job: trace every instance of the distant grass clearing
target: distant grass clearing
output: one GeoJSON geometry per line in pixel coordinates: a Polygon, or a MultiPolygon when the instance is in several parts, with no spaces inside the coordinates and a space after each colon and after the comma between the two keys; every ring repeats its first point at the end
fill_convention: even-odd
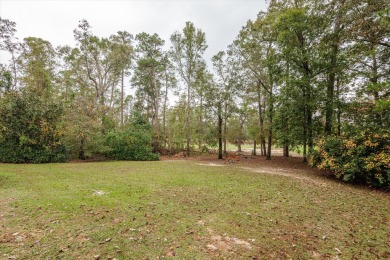
{"type": "Polygon", "coordinates": [[[291,174],[284,168],[268,173],[261,163],[248,165],[242,162],[224,167],[211,167],[219,162],[183,161],[160,161],[156,162],[116,162],[27,165],[0,164],[0,258],[33,259],[54,258],[71,259],[76,258],[89,259],[98,258],[137,259],[170,257],[203,259],[224,257],[232,259],[253,257],[262,258],[332,258],[353,259],[390,258],[390,194],[361,189],[311,175],[303,170],[291,169],[291,174]]]}

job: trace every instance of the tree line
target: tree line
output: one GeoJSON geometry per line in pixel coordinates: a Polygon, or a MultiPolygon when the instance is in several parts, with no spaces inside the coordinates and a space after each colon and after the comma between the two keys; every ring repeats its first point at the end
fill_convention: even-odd
{"type": "Polygon", "coordinates": [[[134,35],[122,30],[106,38],[95,35],[87,20],[82,20],[74,31],[75,47],[65,46],[53,47],[49,41],[29,36],[20,42],[15,36],[17,24],[6,19],[0,19],[1,50],[9,52],[11,58],[8,64],[0,64],[0,162],[41,162],[64,161],[72,157],[84,159],[90,156],[103,155],[117,159],[158,160],[158,153],[170,153],[182,151],[188,156],[195,151],[205,152],[217,146],[219,159],[227,153],[227,143],[237,144],[239,152],[245,140],[254,144],[253,153],[259,150],[261,156],[272,159],[272,146],[283,147],[283,155],[288,157],[290,150],[301,150],[304,161],[320,168],[332,170],[342,180],[365,182],[375,186],[387,186],[390,180],[389,128],[390,28],[389,8],[387,0],[308,0],[269,0],[267,11],[260,12],[255,20],[249,20],[238,33],[236,39],[223,51],[216,53],[209,62],[204,57],[207,44],[205,33],[191,22],[187,22],[182,30],[172,33],[169,45],[158,34],[141,33],[134,35]],[[128,95],[125,90],[125,81],[130,80],[134,95],[128,95]],[[177,103],[169,105],[170,92],[178,96],[177,103]]]}

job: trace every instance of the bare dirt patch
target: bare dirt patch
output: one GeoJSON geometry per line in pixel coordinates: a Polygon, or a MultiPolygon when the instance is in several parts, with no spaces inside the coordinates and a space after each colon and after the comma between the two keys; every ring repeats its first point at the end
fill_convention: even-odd
{"type": "Polygon", "coordinates": [[[210,240],[211,240],[209,244],[205,246],[207,249],[211,251],[218,251],[216,250],[222,251],[225,253],[232,251],[235,247],[239,247],[247,250],[251,250],[252,249],[252,245],[248,242],[244,240],[233,237],[217,235],[215,235],[213,230],[209,228],[207,228],[208,233],[211,235],[210,240]]]}

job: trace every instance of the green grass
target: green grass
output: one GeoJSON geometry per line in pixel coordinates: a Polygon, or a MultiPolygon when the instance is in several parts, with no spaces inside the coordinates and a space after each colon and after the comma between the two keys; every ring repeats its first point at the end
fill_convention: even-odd
{"type": "MultiPolygon", "coordinates": [[[[277,258],[331,258],[337,256],[342,259],[357,259],[390,258],[390,198],[387,194],[342,184],[324,179],[325,186],[289,177],[256,173],[239,168],[241,164],[225,167],[200,166],[194,161],[162,161],[157,162],[117,162],[23,165],[0,164],[0,259],[14,256],[18,259],[72,259],[76,258],[89,259],[99,255],[101,259],[113,258],[122,259],[153,259],[174,256],[180,259],[215,259],[224,257],[231,259],[254,257],[262,259],[277,258]],[[106,192],[102,196],[93,195],[96,191],[106,192]]],[[[308,173],[301,172],[307,178],[308,173]]]]}

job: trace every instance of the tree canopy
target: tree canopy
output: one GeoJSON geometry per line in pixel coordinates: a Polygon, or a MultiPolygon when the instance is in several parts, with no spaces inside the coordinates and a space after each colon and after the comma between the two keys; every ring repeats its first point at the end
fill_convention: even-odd
{"type": "Polygon", "coordinates": [[[260,155],[272,160],[272,147],[282,147],[284,156],[288,157],[291,150],[301,151],[305,162],[334,172],[337,177],[347,181],[366,182],[377,187],[390,184],[389,134],[390,124],[390,42],[389,9],[387,0],[325,0],[286,0],[280,1],[270,0],[267,11],[260,11],[257,18],[244,24],[234,40],[226,49],[214,54],[210,62],[203,57],[207,48],[206,33],[187,21],[181,31],[174,32],[167,43],[159,35],[143,32],[133,35],[123,30],[106,37],[96,36],[87,20],[81,20],[74,32],[74,48],[68,45],[56,46],[41,38],[30,37],[20,40],[16,38],[17,23],[0,18],[0,49],[10,54],[9,62],[0,66],[0,162],[46,162],[65,161],[69,158],[86,158],[99,155],[119,159],[154,160],[161,154],[183,152],[186,156],[218,147],[218,157],[228,154],[227,143],[234,143],[240,152],[243,142],[254,144],[254,155],[259,143],[260,155]],[[127,82],[133,89],[126,89],[127,82]]]}

